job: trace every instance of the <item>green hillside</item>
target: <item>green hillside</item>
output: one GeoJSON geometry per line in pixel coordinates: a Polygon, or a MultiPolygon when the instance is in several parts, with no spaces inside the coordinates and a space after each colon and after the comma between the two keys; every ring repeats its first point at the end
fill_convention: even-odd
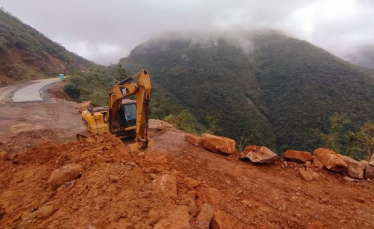
{"type": "MultiPolygon", "coordinates": [[[[229,45],[223,40],[219,40],[219,46],[208,44],[194,44],[188,39],[165,40],[155,40],[137,47],[132,51],[130,56],[121,60],[122,64],[131,71],[135,62],[137,66],[149,69],[152,79],[152,83],[156,85],[172,95],[174,101],[179,107],[188,108],[201,124],[209,127],[210,119],[216,119],[220,130],[214,132],[238,140],[243,136],[258,144],[265,145],[275,148],[276,139],[270,122],[267,117],[268,111],[258,89],[253,61],[253,57],[246,54],[239,48],[229,45]]],[[[157,102],[153,99],[152,103],[157,102]]],[[[157,91],[152,94],[157,94],[157,91]]]]}
{"type": "Polygon", "coordinates": [[[352,122],[348,128],[356,129],[367,121],[373,120],[374,116],[373,108],[374,104],[374,79],[363,72],[357,67],[336,57],[321,49],[306,42],[279,35],[269,35],[256,38],[255,43],[257,48],[255,55],[260,64],[260,68],[256,75],[267,106],[270,111],[270,119],[277,138],[277,145],[281,151],[288,149],[311,150],[319,146],[318,138],[315,133],[315,129],[327,130],[329,124],[328,119],[335,112],[342,114],[346,113],[352,122]]]}
{"type": "Polygon", "coordinates": [[[38,31],[23,23],[17,18],[8,13],[3,8],[0,11],[0,85],[7,84],[19,80],[25,80],[44,77],[55,76],[59,73],[69,73],[75,70],[82,70],[88,67],[94,66],[95,64],[73,53],[68,51],[60,45],[52,41],[38,31]]]}
{"type": "MultiPolygon", "coordinates": [[[[217,117],[220,128],[216,133],[239,140],[244,136],[248,143],[266,145],[282,154],[286,149],[305,150],[312,150],[322,145],[315,129],[326,131],[329,125],[329,118],[335,112],[347,114],[351,120],[348,129],[358,129],[363,123],[374,119],[374,80],[367,72],[305,41],[291,38],[275,33],[253,35],[251,39],[256,49],[249,54],[224,39],[201,43],[185,38],[153,39],[135,48],[129,56],[119,61],[132,73],[141,68],[147,68],[151,73],[153,83],[158,86],[156,90],[168,92],[174,104],[181,108],[188,108],[202,125],[208,126],[210,116],[217,117]]],[[[160,111],[159,117],[168,113],[160,111]]],[[[158,103],[159,98],[151,102],[158,103]]]]}

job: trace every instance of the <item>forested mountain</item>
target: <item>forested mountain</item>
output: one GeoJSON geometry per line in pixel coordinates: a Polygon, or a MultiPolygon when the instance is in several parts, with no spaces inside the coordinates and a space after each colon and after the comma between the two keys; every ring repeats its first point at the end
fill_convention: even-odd
{"type": "Polygon", "coordinates": [[[363,123],[374,119],[374,80],[370,73],[323,50],[305,41],[295,39],[273,32],[262,32],[246,37],[253,45],[251,53],[242,48],[238,43],[224,38],[205,39],[202,43],[193,38],[177,37],[170,36],[151,40],[134,48],[129,56],[119,61],[131,74],[142,68],[147,68],[151,74],[154,87],[152,103],[157,106],[153,113],[154,117],[162,118],[170,113],[171,106],[181,109],[187,108],[197,119],[202,124],[208,127],[212,119],[217,121],[216,133],[249,143],[268,146],[281,154],[287,149],[302,150],[312,150],[322,145],[316,130],[326,131],[329,125],[329,118],[335,112],[347,114],[351,121],[347,128],[353,130],[358,129],[363,123]],[[163,104],[166,98],[168,102],[163,104]]]}
{"type": "Polygon", "coordinates": [[[2,9],[0,11],[0,85],[10,83],[14,81],[53,76],[57,76],[60,72],[66,74],[74,70],[80,69],[81,70],[94,65],[95,64],[73,53],[68,51],[60,45],[52,41],[36,30],[20,21],[19,19],[2,9]]]}

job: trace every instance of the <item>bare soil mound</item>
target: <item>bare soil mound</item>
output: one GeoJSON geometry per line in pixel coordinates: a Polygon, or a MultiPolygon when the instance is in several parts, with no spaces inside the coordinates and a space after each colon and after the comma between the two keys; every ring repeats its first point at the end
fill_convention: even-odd
{"type": "Polygon", "coordinates": [[[62,81],[60,81],[53,84],[52,84],[46,88],[48,93],[51,98],[59,99],[63,100],[72,101],[71,98],[64,93],[63,88],[66,83],[66,80],[62,81]]]}
{"type": "Polygon", "coordinates": [[[160,122],[152,132],[155,142],[155,152],[129,152],[120,140],[109,134],[94,135],[84,140],[55,145],[46,141],[6,161],[0,161],[0,228],[147,228],[151,229],[192,228],[209,228],[209,221],[214,211],[212,228],[304,228],[374,228],[374,182],[364,181],[350,183],[343,180],[341,174],[320,171],[318,181],[306,182],[301,178],[298,171],[304,165],[289,161],[286,168],[282,161],[270,166],[260,166],[238,160],[236,156],[225,156],[209,152],[184,141],[185,133],[160,122]],[[83,169],[78,178],[64,183],[56,189],[51,187],[50,178],[56,169],[63,170],[68,165],[80,165],[83,169]]]}
{"type": "Polygon", "coordinates": [[[40,143],[44,141],[50,141],[53,143],[65,143],[74,140],[75,136],[70,132],[64,129],[48,129],[43,128],[41,129],[27,131],[23,131],[15,135],[11,136],[0,142],[0,151],[6,151],[10,153],[18,153],[23,152],[40,143]]]}

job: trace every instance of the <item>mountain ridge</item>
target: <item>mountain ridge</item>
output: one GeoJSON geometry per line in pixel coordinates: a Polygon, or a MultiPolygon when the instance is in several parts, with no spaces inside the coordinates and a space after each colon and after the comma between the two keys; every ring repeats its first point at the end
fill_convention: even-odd
{"type": "Polygon", "coordinates": [[[370,109],[374,104],[371,99],[374,95],[374,79],[370,73],[306,41],[288,37],[282,34],[270,32],[266,33],[254,34],[251,41],[254,45],[254,50],[248,54],[221,38],[207,46],[202,46],[188,38],[176,39],[157,39],[146,42],[133,49],[128,57],[120,59],[120,63],[131,72],[139,67],[149,69],[153,82],[171,94],[178,104],[190,110],[197,120],[205,126],[209,125],[204,116],[209,112],[220,115],[219,125],[224,129],[215,133],[227,136],[239,141],[242,136],[248,139],[246,143],[266,145],[281,154],[287,149],[304,150],[312,150],[323,145],[316,132],[316,128],[327,132],[330,118],[334,112],[346,113],[352,122],[346,128],[351,130],[356,129],[365,122],[374,119],[374,113],[370,109]]]}
{"type": "Polygon", "coordinates": [[[47,77],[56,76],[60,73],[68,74],[76,70],[83,70],[89,67],[97,65],[92,62],[85,59],[67,50],[62,46],[51,40],[38,31],[23,22],[16,17],[6,11],[5,9],[1,8],[0,13],[0,85],[5,84],[10,84],[16,81],[20,81],[47,77]]]}

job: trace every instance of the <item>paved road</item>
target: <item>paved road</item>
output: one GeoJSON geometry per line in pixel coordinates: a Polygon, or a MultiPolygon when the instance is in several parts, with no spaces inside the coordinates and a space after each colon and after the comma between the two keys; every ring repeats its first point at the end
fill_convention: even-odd
{"type": "Polygon", "coordinates": [[[49,78],[51,79],[46,79],[35,81],[35,83],[24,87],[18,90],[13,94],[12,101],[15,102],[26,102],[39,101],[43,101],[43,100],[40,95],[40,89],[49,84],[59,81],[59,78],[49,78]]]}

